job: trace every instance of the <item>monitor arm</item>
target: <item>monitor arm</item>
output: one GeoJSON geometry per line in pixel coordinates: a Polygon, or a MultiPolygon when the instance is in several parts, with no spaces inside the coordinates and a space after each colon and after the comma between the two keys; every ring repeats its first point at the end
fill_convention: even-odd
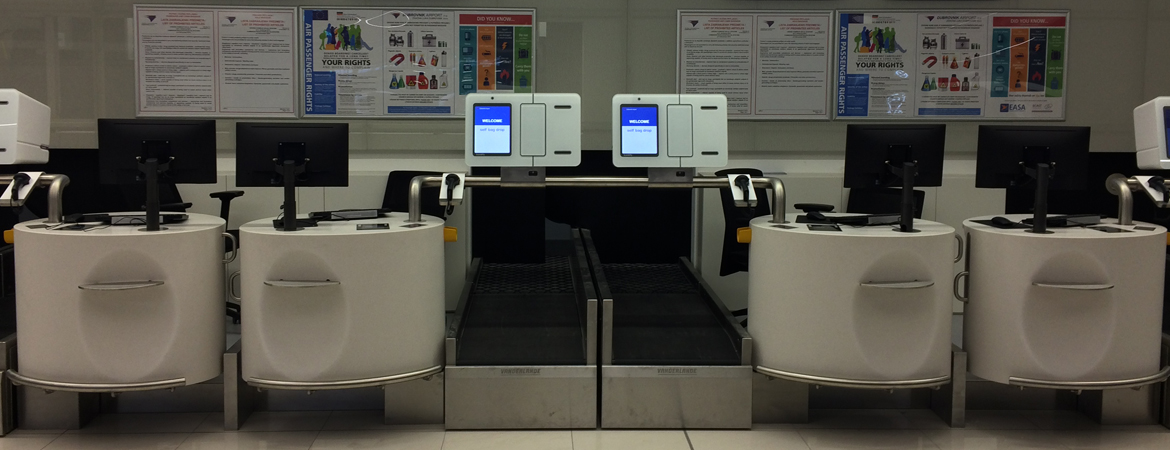
{"type": "Polygon", "coordinates": [[[918,172],[917,167],[917,161],[905,161],[899,166],[887,162],[887,167],[893,175],[902,179],[902,192],[900,222],[898,231],[903,232],[918,232],[913,229],[914,211],[915,207],[914,196],[914,179],[918,172]]]}
{"type": "Polygon", "coordinates": [[[1030,232],[1040,234],[1047,234],[1047,215],[1049,182],[1055,173],[1055,162],[1043,162],[1037,164],[1035,168],[1024,166],[1024,173],[1037,181],[1033,212],[1033,226],[1030,232]]]}
{"type": "Polygon", "coordinates": [[[296,175],[304,173],[308,158],[293,159],[277,160],[276,169],[282,175],[284,187],[283,224],[282,231],[297,231],[297,213],[295,183],[296,175]]]}
{"type": "Polygon", "coordinates": [[[146,228],[139,231],[145,231],[152,232],[161,230],[160,218],[159,175],[169,170],[169,164],[173,157],[167,158],[165,162],[160,162],[158,158],[154,157],[150,157],[146,158],[138,157],[138,165],[139,169],[146,177],[146,206],[145,210],[146,220],[146,228]]]}

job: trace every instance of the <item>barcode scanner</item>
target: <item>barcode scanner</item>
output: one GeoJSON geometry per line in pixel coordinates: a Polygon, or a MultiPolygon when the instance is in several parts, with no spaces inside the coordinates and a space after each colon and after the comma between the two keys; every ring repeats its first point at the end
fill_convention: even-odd
{"type": "Polygon", "coordinates": [[[20,191],[31,182],[31,177],[25,173],[21,172],[14,175],[11,184],[12,189],[11,200],[14,204],[20,200],[20,191]]]}
{"type": "Polygon", "coordinates": [[[445,178],[444,183],[447,188],[447,207],[444,215],[449,215],[453,212],[454,206],[452,202],[453,199],[454,189],[461,183],[458,175],[452,173],[447,175],[445,178]]]}

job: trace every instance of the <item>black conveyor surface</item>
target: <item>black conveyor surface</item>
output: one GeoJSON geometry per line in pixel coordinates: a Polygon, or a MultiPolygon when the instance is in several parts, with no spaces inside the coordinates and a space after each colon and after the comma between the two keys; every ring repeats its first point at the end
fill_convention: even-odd
{"type": "Polygon", "coordinates": [[[741,360],[736,336],[721,322],[720,318],[700,292],[700,288],[690,279],[683,264],[602,264],[603,272],[613,298],[613,364],[618,365],[741,365],[741,360]]]}
{"type": "Polygon", "coordinates": [[[579,310],[577,288],[572,273],[574,268],[568,257],[550,257],[542,264],[504,263],[484,263],[480,269],[468,301],[458,342],[457,364],[461,366],[490,365],[585,365],[583,328],[579,310]]]}

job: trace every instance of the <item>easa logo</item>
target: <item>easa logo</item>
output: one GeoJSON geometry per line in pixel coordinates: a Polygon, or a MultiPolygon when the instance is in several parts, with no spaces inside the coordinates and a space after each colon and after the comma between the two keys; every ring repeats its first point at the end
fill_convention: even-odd
{"type": "Polygon", "coordinates": [[[1015,112],[1019,112],[1026,111],[1026,105],[1018,104],[1000,104],[1000,112],[1002,113],[1015,112]]]}

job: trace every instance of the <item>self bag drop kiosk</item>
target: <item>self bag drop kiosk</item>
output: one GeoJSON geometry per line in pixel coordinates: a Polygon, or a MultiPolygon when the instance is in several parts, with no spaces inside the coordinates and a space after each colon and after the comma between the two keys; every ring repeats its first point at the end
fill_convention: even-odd
{"type": "MultiPolygon", "coordinates": [[[[446,428],[451,429],[579,428],[597,427],[597,297],[591,281],[580,238],[575,232],[569,251],[548,253],[543,263],[503,263],[474,259],[446,339],[445,398],[446,428]]],[[[472,167],[501,167],[503,185],[540,186],[546,166],[576,166],[580,160],[580,97],[575,94],[473,94],[466,97],[466,163],[472,167]]],[[[439,202],[453,206],[462,200],[466,177],[462,174],[445,174],[442,180],[439,202]]]]}
{"type": "MultiPolygon", "coordinates": [[[[751,424],[751,339],[686,258],[672,264],[610,263],[605,254],[594,251],[588,256],[602,297],[601,388],[601,423],[603,428],[749,428],[751,424]]],[[[651,190],[677,183],[686,188],[701,187],[692,180],[695,167],[721,168],[727,164],[726,98],[721,95],[616,95],[612,101],[613,129],[613,162],[616,167],[648,167],[651,190]]],[[[750,178],[743,175],[744,189],[732,188],[743,202],[756,201],[750,178]]],[[[731,187],[735,182],[725,181],[724,187],[731,187]]]]}

